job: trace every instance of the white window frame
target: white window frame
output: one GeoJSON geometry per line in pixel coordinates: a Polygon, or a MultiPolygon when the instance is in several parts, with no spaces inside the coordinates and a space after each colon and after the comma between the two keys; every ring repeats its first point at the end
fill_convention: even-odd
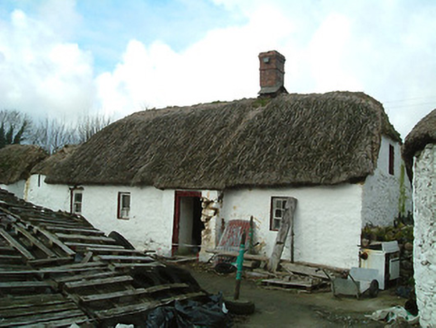
{"type": "Polygon", "coordinates": [[[82,214],[83,208],[83,189],[72,189],[71,192],[71,213],[78,214],[82,214]],[[81,195],[80,196],[80,197],[77,196],[81,195]]]}
{"type": "Polygon", "coordinates": [[[280,229],[282,220],[285,210],[286,203],[288,199],[288,197],[271,197],[271,202],[270,223],[270,231],[277,231],[280,229]]]}
{"type": "Polygon", "coordinates": [[[131,200],[131,196],[130,192],[119,192],[118,195],[117,216],[118,219],[128,219],[130,218],[131,200]],[[125,201],[127,198],[127,205],[125,201]]]}

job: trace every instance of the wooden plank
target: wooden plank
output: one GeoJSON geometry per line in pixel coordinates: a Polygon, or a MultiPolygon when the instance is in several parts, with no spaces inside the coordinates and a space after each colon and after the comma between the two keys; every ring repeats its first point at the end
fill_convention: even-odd
{"type": "Polygon", "coordinates": [[[56,236],[49,232],[37,227],[35,227],[36,230],[43,235],[52,243],[56,245],[60,248],[68,255],[74,255],[77,253],[72,250],[59,239],[56,236]]]}
{"type": "Polygon", "coordinates": [[[148,256],[137,256],[119,255],[98,255],[94,257],[98,260],[105,261],[148,261],[146,262],[154,261],[154,259],[148,256]]]}
{"type": "Polygon", "coordinates": [[[141,254],[143,255],[148,252],[155,252],[154,250],[150,250],[142,251],[129,249],[121,248],[105,248],[106,245],[100,245],[103,247],[87,247],[86,250],[95,253],[103,253],[122,254],[141,254]]]}
{"type": "Polygon", "coordinates": [[[81,249],[80,248],[86,249],[90,247],[93,248],[105,248],[120,249],[124,249],[124,247],[119,245],[113,245],[103,244],[105,245],[100,244],[82,243],[74,242],[70,242],[66,241],[65,244],[66,245],[69,247],[77,248],[81,249]]]}
{"type": "Polygon", "coordinates": [[[265,279],[261,281],[263,285],[272,286],[276,286],[284,288],[295,288],[295,287],[299,288],[303,288],[310,289],[313,287],[313,283],[301,280],[295,280],[287,281],[272,279],[265,279]]]}
{"type": "Polygon", "coordinates": [[[49,263],[56,263],[67,262],[71,262],[75,259],[72,257],[55,257],[53,258],[49,258],[32,260],[28,261],[28,264],[33,265],[41,265],[49,263]]]}
{"type": "Polygon", "coordinates": [[[43,303],[47,305],[54,304],[60,304],[69,301],[62,295],[57,293],[55,294],[43,294],[22,296],[6,297],[2,297],[0,300],[0,317],[2,312],[2,311],[10,309],[21,308],[33,307],[37,304],[43,303]]]}
{"type": "Polygon", "coordinates": [[[70,327],[74,324],[79,325],[90,322],[90,319],[84,315],[79,315],[81,316],[77,316],[65,319],[53,320],[44,322],[43,324],[39,323],[26,325],[26,328],[38,328],[45,327],[43,328],[56,327],[70,327]]]}
{"type": "Polygon", "coordinates": [[[102,262],[100,262],[94,261],[96,262],[80,263],[70,264],[59,266],[47,268],[43,268],[39,269],[42,273],[43,272],[46,270],[51,271],[53,270],[66,269],[83,268],[92,267],[90,268],[95,267],[107,266],[107,264],[102,262]]]}
{"type": "Polygon", "coordinates": [[[6,255],[8,254],[4,255],[0,254],[0,260],[21,260],[22,258],[22,256],[16,255],[6,255]]]}
{"type": "Polygon", "coordinates": [[[53,286],[49,283],[45,281],[14,281],[10,282],[0,282],[0,289],[4,289],[21,288],[43,287],[51,287],[53,286]]]}
{"type": "Polygon", "coordinates": [[[172,302],[175,301],[182,301],[191,298],[200,297],[198,296],[203,296],[206,294],[203,292],[194,292],[192,293],[182,294],[165,299],[161,301],[163,304],[167,304],[172,302]]]}
{"type": "Polygon", "coordinates": [[[77,305],[71,301],[66,302],[54,304],[49,304],[41,303],[32,307],[11,309],[1,314],[3,318],[10,318],[14,317],[31,315],[47,313],[63,311],[76,309],[77,305]]]}
{"type": "Polygon", "coordinates": [[[83,303],[98,301],[107,300],[111,299],[124,297],[129,296],[135,296],[147,293],[146,289],[140,288],[138,289],[121,291],[117,292],[108,293],[92,295],[82,296],[79,297],[80,301],[85,302],[83,303]]]}
{"type": "Polygon", "coordinates": [[[25,219],[25,220],[30,222],[33,224],[42,226],[47,225],[56,225],[64,227],[66,229],[72,228],[76,228],[81,226],[81,224],[75,221],[66,220],[57,218],[49,219],[30,217],[26,218],[25,219]]]}
{"type": "Polygon", "coordinates": [[[31,275],[36,274],[40,271],[36,270],[0,270],[0,277],[2,276],[19,275],[31,275]]]}
{"type": "Polygon", "coordinates": [[[65,229],[64,227],[54,226],[48,226],[48,225],[44,228],[50,231],[61,231],[71,233],[81,233],[86,234],[101,235],[105,235],[105,232],[104,232],[100,230],[91,229],[81,228],[71,228],[65,229]]]}
{"type": "Polygon", "coordinates": [[[19,252],[26,258],[30,260],[35,258],[28,250],[17,241],[8,233],[2,228],[0,228],[0,235],[1,235],[7,240],[9,244],[13,247],[19,252]]]}
{"type": "Polygon", "coordinates": [[[55,233],[57,237],[63,240],[74,240],[91,241],[106,242],[113,243],[117,242],[113,239],[105,236],[94,236],[75,234],[55,233]]]}
{"type": "Polygon", "coordinates": [[[16,231],[20,232],[23,236],[27,238],[31,244],[36,246],[37,247],[48,256],[51,257],[55,257],[57,256],[54,252],[49,249],[30,233],[22,226],[22,225],[18,224],[14,227],[16,231]]]}
{"type": "Polygon", "coordinates": [[[113,308],[105,310],[95,311],[94,314],[97,318],[101,319],[105,319],[115,317],[121,315],[125,315],[139,313],[147,311],[155,308],[163,304],[159,301],[150,301],[152,302],[142,303],[136,304],[118,307],[113,308]]]}
{"type": "Polygon", "coordinates": [[[280,228],[278,232],[272,254],[269,261],[267,265],[269,272],[276,272],[281,257],[290,228],[293,224],[293,220],[294,214],[297,204],[297,199],[292,197],[288,197],[286,202],[285,209],[280,228]]]}
{"type": "Polygon", "coordinates": [[[85,279],[96,278],[110,277],[111,276],[117,275],[117,273],[113,271],[100,272],[96,273],[93,269],[91,272],[87,272],[82,274],[76,274],[69,276],[58,277],[51,278],[58,283],[63,283],[85,279]]]}
{"type": "Polygon", "coordinates": [[[158,262],[140,263],[120,263],[112,262],[111,264],[110,262],[110,267],[112,267],[116,269],[128,268],[139,267],[147,267],[164,266],[163,264],[158,262]]]}
{"type": "Polygon", "coordinates": [[[35,324],[39,323],[40,326],[44,327],[43,323],[50,321],[72,317],[78,317],[83,316],[83,312],[78,309],[74,310],[59,312],[55,312],[43,314],[33,315],[22,317],[13,318],[0,321],[0,327],[9,327],[13,326],[35,324]]]}
{"type": "MultiPolygon", "coordinates": [[[[217,249],[211,250],[210,249],[206,250],[207,253],[211,253],[220,255],[225,256],[234,257],[236,257],[240,254],[237,252],[225,251],[219,250],[215,250],[217,249]]],[[[250,254],[245,253],[244,255],[244,259],[251,260],[263,261],[267,261],[271,258],[264,256],[260,255],[250,254]]]]}
{"type": "Polygon", "coordinates": [[[304,275],[323,279],[328,279],[324,273],[317,268],[311,267],[306,266],[293,263],[281,263],[281,267],[287,271],[287,272],[292,273],[304,275]]]}
{"type": "Polygon", "coordinates": [[[93,286],[109,284],[121,283],[128,282],[132,281],[134,279],[130,276],[116,276],[118,277],[114,277],[106,278],[89,280],[83,281],[69,282],[65,283],[65,287],[69,289],[79,288],[93,286]]]}
{"type": "Polygon", "coordinates": [[[170,284],[167,284],[154,286],[148,287],[145,289],[147,293],[152,293],[159,292],[165,290],[171,289],[184,288],[189,287],[189,285],[185,283],[174,283],[170,284]]]}

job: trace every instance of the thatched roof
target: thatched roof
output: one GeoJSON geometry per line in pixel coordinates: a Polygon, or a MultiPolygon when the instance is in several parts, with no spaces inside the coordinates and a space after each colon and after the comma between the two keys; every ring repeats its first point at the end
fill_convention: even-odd
{"type": "Polygon", "coordinates": [[[30,175],[31,169],[38,163],[45,159],[48,155],[42,148],[32,145],[9,145],[0,149],[0,183],[5,184],[11,184],[19,181],[20,180],[26,180],[30,175]]]}
{"type": "Polygon", "coordinates": [[[77,145],[66,145],[50,156],[45,159],[45,160],[40,162],[31,169],[31,174],[40,174],[47,175],[59,165],[66,159],[73,154],[75,150],[80,146],[77,145]]]}
{"type": "Polygon", "coordinates": [[[401,142],[399,135],[390,124],[381,104],[363,93],[333,92],[324,94],[295,94],[281,95],[273,99],[245,99],[233,102],[202,104],[189,107],[178,107],[138,112],[110,125],[95,135],[48,175],[46,182],[71,184],[152,185],[158,188],[219,189],[241,186],[265,186],[331,184],[361,180],[375,169],[382,133],[401,142]]]}
{"type": "Polygon", "coordinates": [[[415,154],[423,149],[427,144],[431,143],[436,144],[436,109],[435,109],[419,121],[412,130],[407,136],[404,143],[402,151],[403,157],[406,163],[406,165],[410,174],[413,163],[413,158],[415,154]]]}

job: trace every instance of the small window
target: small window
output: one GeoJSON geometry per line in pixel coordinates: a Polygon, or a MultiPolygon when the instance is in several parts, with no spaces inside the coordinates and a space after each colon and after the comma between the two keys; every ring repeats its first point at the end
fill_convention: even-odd
{"type": "Polygon", "coordinates": [[[388,171],[390,175],[394,175],[394,169],[395,153],[394,146],[390,145],[389,146],[389,166],[388,171]]]}
{"type": "Polygon", "coordinates": [[[120,219],[127,219],[129,218],[130,208],[130,193],[124,192],[119,192],[118,195],[118,211],[117,218],[120,219]]]}
{"type": "Polygon", "coordinates": [[[82,213],[82,206],[83,194],[83,190],[81,189],[73,189],[71,192],[71,213],[80,214],[82,213]]]}
{"type": "Polygon", "coordinates": [[[280,228],[283,216],[284,215],[287,198],[283,197],[272,197],[271,202],[271,209],[270,226],[270,230],[274,231],[278,231],[280,228]]]}

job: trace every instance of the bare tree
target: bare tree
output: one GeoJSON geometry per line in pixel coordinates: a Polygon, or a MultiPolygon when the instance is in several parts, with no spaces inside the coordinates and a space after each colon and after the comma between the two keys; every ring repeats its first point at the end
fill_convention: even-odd
{"type": "Polygon", "coordinates": [[[19,144],[26,140],[30,137],[29,133],[31,132],[32,124],[30,117],[26,114],[21,113],[16,110],[0,110],[0,148],[10,144],[19,144]]]}
{"type": "Polygon", "coordinates": [[[79,118],[77,121],[70,124],[65,120],[45,118],[35,125],[28,115],[15,110],[0,110],[0,148],[10,144],[19,144],[23,142],[38,145],[51,154],[68,144],[79,144],[87,141],[95,134],[111,123],[111,118],[101,115],[85,115],[79,118]]]}
{"type": "Polygon", "coordinates": [[[87,141],[95,134],[111,123],[111,118],[109,117],[98,115],[87,115],[78,119],[77,124],[77,138],[78,143],[82,143],[87,141]]]}
{"type": "Polygon", "coordinates": [[[35,129],[34,128],[32,143],[36,144],[40,146],[46,150],[50,154],[52,154],[58,150],[66,145],[71,144],[76,144],[77,142],[74,131],[74,128],[67,125],[65,121],[62,121],[58,119],[50,119],[46,118],[45,120],[41,121],[35,129]]]}

